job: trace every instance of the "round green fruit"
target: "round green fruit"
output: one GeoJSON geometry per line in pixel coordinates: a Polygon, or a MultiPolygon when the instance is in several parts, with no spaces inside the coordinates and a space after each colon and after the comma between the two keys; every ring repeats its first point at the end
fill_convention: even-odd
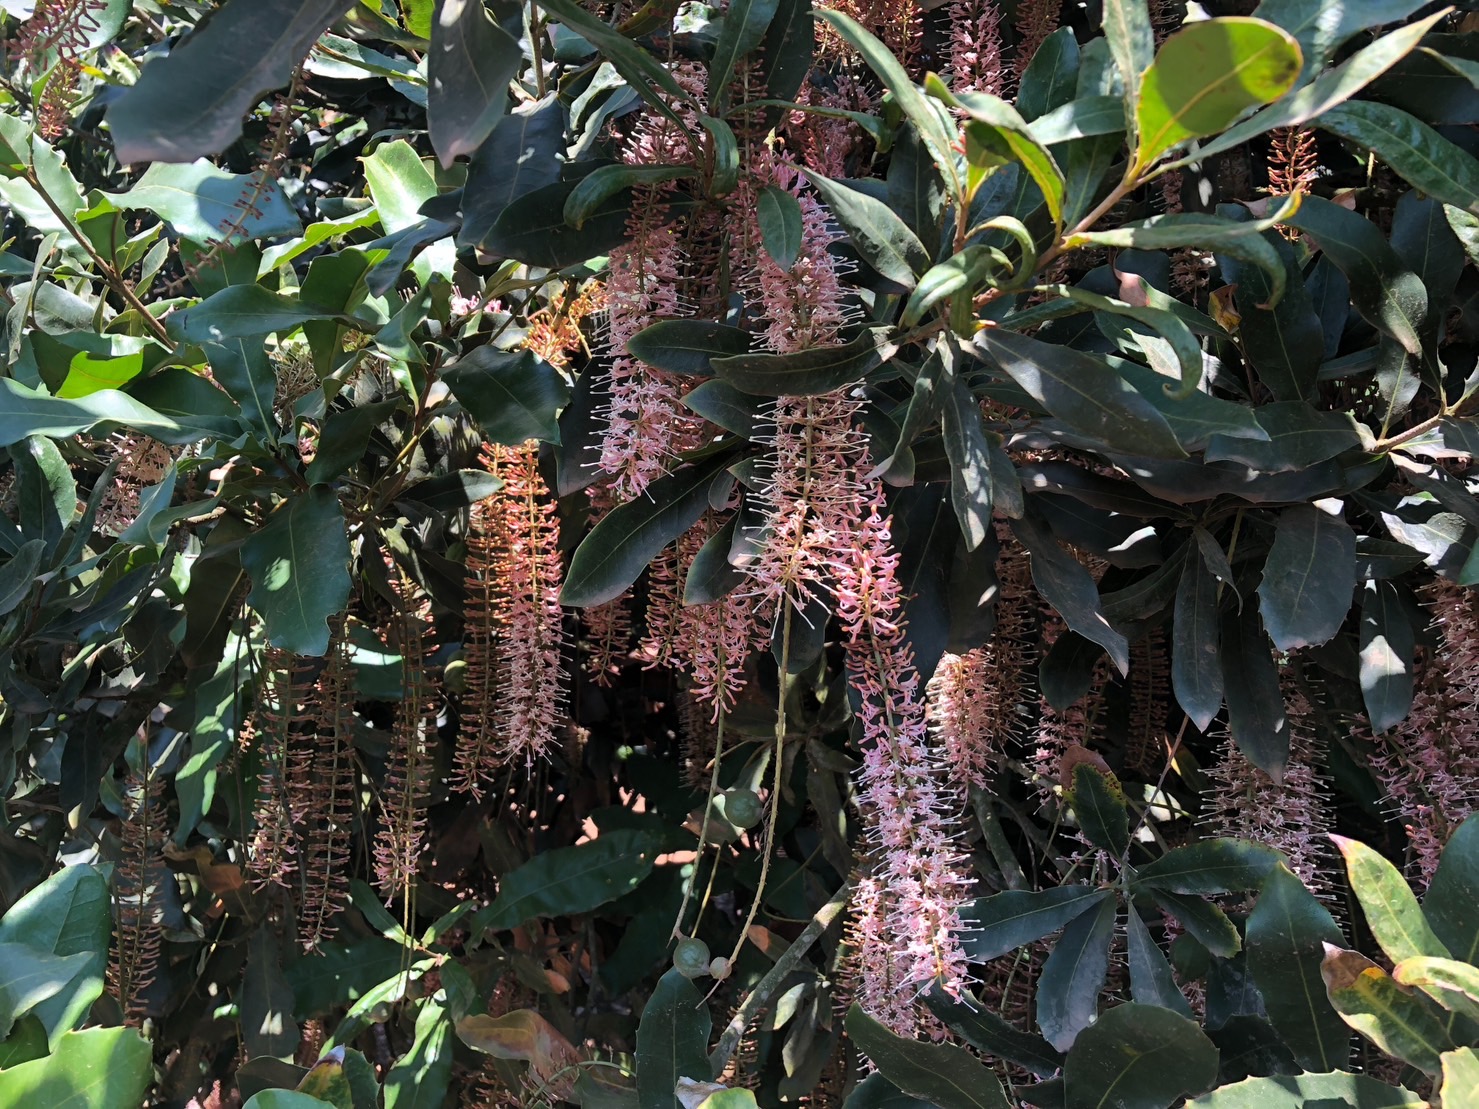
{"type": "Polygon", "coordinates": [[[726,819],[735,826],[742,829],[748,829],[759,823],[763,815],[763,806],[759,798],[753,791],[746,789],[730,789],[723,794],[723,812],[726,819]]]}
{"type": "Polygon", "coordinates": [[[702,977],[709,973],[710,959],[710,950],[702,940],[691,938],[680,940],[675,949],[673,962],[676,969],[686,978],[695,979],[702,977]]]}

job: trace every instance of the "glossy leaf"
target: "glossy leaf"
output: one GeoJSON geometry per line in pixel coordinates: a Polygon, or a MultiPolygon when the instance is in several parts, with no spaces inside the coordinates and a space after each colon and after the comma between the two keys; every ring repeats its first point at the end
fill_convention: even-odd
{"type": "Polygon", "coordinates": [[[337,495],[326,485],[315,485],[281,505],[241,547],[241,563],[253,582],[247,601],[264,619],[268,641],[297,655],[322,656],[330,644],[329,618],[345,609],[352,587],[349,571],[350,549],[344,516],[337,495]]]}
{"type": "Polygon", "coordinates": [[[0,942],[0,983],[0,1039],[8,1036],[15,1020],[29,1012],[42,1002],[57,995],[79,975],[87,972],[93,961],[91,954],[85,951],[63,957],[25,944],[0,942]]]}
{"type": "Polygon", "coordinates": [[[746,393],[762,396],[810,396],[826,394],[853,384],[892,358],[898,347],[889,340],[887,328],[870,328],[851,341],[840,345],[814,347],[790,354],[748,354],[712,359],[710,364],[716,376],[746,393]]]}
{"type": "Polygon", "coordinates": [[[929,254],[909,226],[884,203],[867,194],[827,178],[812,170],[806,170],[806,176],[827,204],[829,211],[848,235],[861,258],[887,280],[905,290],[912,289],[917,278],[930,264],[929,254]]]}
{"type": "Polygon", "coordinates": [[[846,1027],[849,1038],[872,1062],[886,1079],[905,1093],[925,1100],[941,1109],[1008,1109],[1009,1103],[999,1080],[984,1064],[959,1046],[943,1043],[935,1044],[899,1037],[854,1004],[847,1014],[846,1027]]]}
{"type": "Polygon", "coordinates": [[[1394,962],[1418,956],[1449,958],[1450,952],[1432,931],[1415,896],[1397,868],[1369,846],[1343,836],[1331,836],[1341,854],[1352,891],[1360,902],[1368,927],[1386,955],[1394,962]]]}
{"type": "Polygon", "coordinates": [[[1269,1020],[1301,1065],[1315,1071],[1344,1066],[1348,1059],[1349,1031],[1328,1000],[1321,974],[1325,943],[1340,944],[1342,937],[1331,915],[1286,867],[1280,866],[1267,878],[1246,927],[1248,967],[1262,995],[1269,1020]]]}
{"type": "Polygon", "coordinates": [[[949,93],[932,74],[926,83],[932,93],[965,111],[970,118],[965,128],[967,161],[979,169],[993,170],[1001,164],[1018,163],[1037,186],[1055,225],[1061,224],[1065,191],[1064,175],[1052,155],[1035,136],[1015,107],[1000,98],[980,92],[949,93]]]}
{"type": "Polygon", "coordinates": [[[518,42],[490,18],[481,0],[441,0],[431,30],[431,48],[427,56],[427,121],[430,141],[444,167],[449,166],[460,156],[472,154],[486,140],[507,109],[509,85],[521,70],[524,56],[518,42]]]}
{"type": "Polygon", "coordinates": [[[202,243],[221,238],[233,241],[299,234],[303,227],[293,207],[275,180],[263,180],[257,175],[231,174],[203,160],[183,165],[155,162],[125,192],[105,194],[119,209],[152,212],[181,237],[202,243]],[[250,208],[244,208],[241,197],[250,196],[250,208]]]}
{"type": "Polygon", "coordinates": [[[1248,108],[1272,102],[1287,92],[1299,75],[1303,59],[1298,45],[1287,32],[1265,21],[1244,17],[1219,17],[1188,24],[1165,40],[1153,63],[1141,78],[1137,112],[1138,144],[1136,165],[1148,166],[1169,149],[1190,139],[1215,134],[1232,125],[1248,108]]]}
{"type": "Polygon", "coordinates": [[[1302,1109],[1314,1105],[1345,1109],[1421,1109],[1428,1104],[1414,1092],[1388,1085],[1366,1075],[1335,1071],[1284,1076],[1252,1077],[1186,1102],[1185,1109],[1302,1109]]]}
{"type": "Polygon", "coordinates": [[[589,843],[544,852],[502,878],[495,902],[473,916],[469,929],[507,930],[535,917],[558,917],[587,912],[634,889],[651,871],[661,843],[649,831],[623,829],[601,835],[589,843]]]}
{"type": "Polygon", "coordinates": [[[639,1109],[682,1109],[674,1092],[680,1078],[707,1078],[710,1073],[707,1055],[707,1043],[711,1026],[709,1011],[698,988],[674,968],[667,971],[657,983],[644,1007],[636,1036],[636,1065],[639,1109]]]}
{"type": "Polygon", "coordinates": [[[291,331],[311,320],[328,318],[336,314],[331,310],[305,302],[298,296],[276,294],[258,285],[232,285],[209,297],[193,307],[171,314],[165,324],[174,339],[192,343],[222,343],[232,339],[264,336],[270,333],[291,331]]]}
{"type": "Polygon", "coordinates": [[[778,0],[739,0],[725,10],[725,17],[717,40],[714,46],[714,55],[709,68],[710,107],[716,109],[730,82],[734,68],[739,61],[752,53],[761,45],[779,7],[778,0]]]}
{"type": "Polygon", "coordinates": [[[940,398],[942,431],[945,449],[951,466],[951,500],[967,550],[975,550],[984,542],[992,527],[994,484],[990,458],[991,450],[979,405],[962,376],[953,372],[942,385],[940,398]]]}
{"type": "Polygon", "coordinates": [[[135,1028],[93,1028],[78,1032],[67,1032],[56,1038],[50,1055],[0,1071],[0,1104],[45,1106],[49,1109],[138,1109],[154,1079],[151,1046],[135,1028]]]}
{"type": "Polygon", "coordinates": [[[1082,1031],[1094,1023],[1098,1010],[1098,998],[1107,977],[1110,944],[1113,937],[1117,903],[1112,895],[1106,895],[1096,908],[1069,922],[1045,963],[1037,983],[1035,1011],[1037,1024],[1047,1041],[1060,1051],[1069,1051],[1082,1031]]]}
{"type": "Polygon", "coordinates": [[[497,217],[514,201],[542,187],[560,183],[559,153],[564,153],[565,109],[554,96],[517,106],[497,122],[491,134],[472,156],[463,195],[463,223],[456,236],[459,248],[479,246],[490,235],[497,217]]]}
{"type": "Polygon", "coordinates": [[[1445,1109],[1472,1109],[1479,1104],[1479,1055],[1471,1047],[1463,1047],[1442,1054],[1441,1088],[1439,1092],[1445,1109]]]}
{"type": "Polygon", "coordinates": [[[485,441],[516,447],[531,439],[559,443],[558,412],[569,399],[569,388],[563,375],[531,350],[505,351],[482,345],[449,367],[442,376],[454,395],[477,423],[485,441]]]}
{"type": "Polygon", "coordinates": [[[1176,984],[1171,966],[1138,913],[1132,907],[1127,915],[1126,927],[1127,939],[1127,957],[1133,1001],[1144,1005],[1161,1007],[1191,1019],[1194,1015],[1190,1005],[1176,984]]]}
{"type": "Polygon", "coordinates": [[[748,332],[728,324],[692,319],[657,320],[638,332],[627,342],[627,353],[650,366],[665,372],[708,377],[712,372],[711,360],[747,353],[751,348],[751,337],[748,332]]]}
{"type": "Polygon", "coordinates": [[[450,1082],[453,1059],[452,1042],[452,1025],[444,1007],[433,1000],[425,1000],[416,1015],[414,1038],[409,1049],[386,1073],[384,1088],[385,1109],[441,1109],[450,1082]]]}
{"type": "Polygon", "coordinates": [[[1360,629],[1360,683],[1368,718],[1374,731],[1380,733],[1392,728],[1406,718],[1412,704],[1414,683],[1413,662],[1416,653],[1414,632],[1393,583],[1386,581],[1367,581],[1363,584],[1360,629]]]}
{"type": "Polygon", "coordinates": [[[1142,77],[1154,62],[1155,44],[1146,0],[1106,0],[1103,10],[1103,25],[1108,46],[1123,83],[1127,118],[1137,119],[1142,77]]]}
{"type": "Polygon", "coordinates": [[[45,1027],[53,1051],[58,1050],[64,1034],[79,1025],[103,990],[112,920],[111,898],[107,883],[98,870],[88,864],[66,866],[14,903],[0,919],[0,943],[22,945],[62,959],[85,955],[86,961],[59,991],[33,1005],[32,1011],[45,1027]]]}
{"type": "Polygon", "coordinates": [[[1068,884],[1037,891],[1006,891],[973,901],[962,908],[961,917],[966,926],[961,938],[963,949],[972,963],[982,963],[1009,953],[1059,930],[1071,921],[1093,910],[1111,895],[1107,892],[1088,885],[1068,884]]]}
{"type": "Polygon", "coordinates": [[[1246,840],[1220,837],[1200,841],[1175,848],[1135,872],[1133,880],[1135,888],[1155,888],[1188,895],[1208,895],[1256,889],[1270,876],[1281,860],[1279,853],[1272,848],[1246,840]]]}
{"type": "Polygon", "coordinates": [[[689,167],[673,165],[649,165],[633,166],[617,164],[599,167],[579,180],[566,198],[563,209],[563,218],[572,228],[581,229],[588,217],[601,214],[612,199],[623,195],[625,190],[639,188],[650,189],[660,185],[694,176],[694,170],[689,167]]]}
{"type": "Polygon", "coordinates": [[[1072,807],[1083,834],[1094,846],[1121,857],[1128,847],[1130,834],[1128,811],[1123,789],[1115,776],[1085,759],[1072,767],[1072,788],[1066,792],[1065,798],[1072,807]]]}
{"type": "Polygon", "coordinates": [[[1339,65],[1322,72],[1312,81],[1209,141],[1201,144],[1196,151],[1169,163],[1169,167],[1177,168],[1234,148],[1277,127],[1296,126],[1318,118],[1325,112],[1350,98],[1414,50],[1423,38],[1444,17],[1435,14],[1394,30],[1357,51],[1339,65]]]}
{"type": "Polygon", "coordinates": [[[150,60],[137,82],[112,105],[107,116],[117,157],[121,163],[186,162],[224,151],[240,134],[243,120],[266,92],[287,85],[294,69],[330,22],[350,7],[352,0],[231,0],[165,56],[150,60]]]}
{"type": "Polygon", "coordinates": [[[1110,1098],[1124,1109],[1165,1109],[1181,1097],[1205,1091],[1217,1081],[1218,1050],[1192,1019],[1158,1006],[1130,1003],[1111,1008],[1091,1027],[1081,1033],[1064,1065],[1067,1109],[1098,1109],[1110,1098]]]}
{"type": "Polygon", "coordinates": [[[1337,633],[1350,609],[1355,582],[1355,534],[1338,514],[1338,501],[1333,511],[1329,504],[1295,505],[1281,512],[1258,592],[1264,624],[1275,646],[1284,651],[1325,643],[1337,633]]]}
{"type": "Polygon", "coordinates": [[[1420,330],[1428,310],[1427,294],[1419,277],[1411,271],[1369,220],[1335,203],[1319,197],[1306,197],[1298,211],[1284,222],[1313,236],[1327,256],[1349,279],[1352,303],[1372,325],[1398,342],[1409,354],[1421,354],[1420,330]]]}
{"type": "Polygon", "coordinates": [[[991,363],[998,366],[1042,407],[1078,433],[1115,450],[1156,457],[1177,458],[1186,456],[1165,418],[1145,398],[1104,362],[1088,355],[990,327],[977,335],[975,344],[991,363]]]}
{"type": "Polygon", "coordinates": [[[1242,948],[1242,942],[1236,927],[1220,906],[1199,897],[1173,893],[1168,890],[1152,888],[1149,892],[1153,900],[1166,912],[1177,919],[1185,930],[1212,954],[1227,959],[1234,958],[1242,948]]]}
{"type": "Polygon", "coordinates": [[[967,993],[957,1001],[937,987],[926,994],[925,1000],[931,1012],[968,1043],[980,1051],[1016,1064],[1043,1078],[1051,1077],[1061,1069],[1063,1056],[1041,1037],[1020,1029],[994,1012],[981,999],[967,993]]]}
{"type": "Polygon", "coordinates": [[[1128,641],[1104,616],[1098,590],[1093,578],[1078,560],[1063,549],[1041,524],[1029,517],[1012,521],[1013,532],[1030,553],[1033,580],[1039,591],[1061,616],[1070,628],[1085,638],[1103,646],[1121,673],[1128,671],[1128,641]]]}
{"type": "Polygon", "coordinates": [[[1479,212],[1479,160],[1406,112],[1380,103],[1362,100],[1343,103],[1322,114],[1317,121],[1320,127],[1373,152],[1412,185],[1437,200],[1471,212],[1479,212]]]}
{"type": "Polygon", "coordinates": [[[729,459],[723,457],[677,470],[652,482],[642,497],[616,507],[586,536],[570,561],[561,593],[561,604],[574,607],[590,607],[619,597],[640,575],[655,555],[690,527],[709,506],[709,484],[729,459]]]}
{"type": "Polygon", "coordinates": [[[1187,559],[1177,591],[1171,657],[1172,684],[1178,702],[1199,731],[1205,732],[1221,708],[1224,688],[1222,665],[1219,657],[1221,620],[1219,612],[1218,583],[1201,558],[1187,559]]]}
{"type": "Polygon", "coordinates": [[[1479,904],[1479,816],[1470,815],[1451,836],[1428,888],[1423,904],[1424,913],[1433,932],[1456,958],[1469,963],[1479,963],[1479,916],[1472,907],[1479,904]]]}
{"type": "Polygon", "coordinates": [[[1465,1016],[1472,1020],[1479,1020],[1479,970],[1470,964],[1447,958],[1416,956],[1399,961],[1393,968],[1392,977],[1399,986],[1420,989],[1445,1009],[1465,1016]]]}
{"type": "Polygon", "coordinates": [[[1322,973],[1330,1001],[1346,1023],[1374,1043],[1383,1051],[1433,1076],[1441,1073],[1441,1055],[1455,1046],[1449,1036],[1441,1010],[1421,994],[1404,991],[1380,966],[1356,952],[1327,944],[1322,973]]]}
{"type": "Polygon", "coordinates": [[[797,197],[788,190],[768,185],[761,190],[757,203],[756,216],[763,246],[774,262],[783,270],[790,270],[798,258],[802,244],[803,229],[803,217],[797,197]]]}
{"type": "Polygon", "coordinates": [[[565,219],[565,204],[580,183],[560,181],[536,188],[511,200],[498,214],[480,240],[478,246],[487,253],[553,269],[558,269],[577,264],[606,253],[624,242],[632,194],[624,190],[608,196],[596,209],[586,210],[581,228],[572,227],[565,219]]]}

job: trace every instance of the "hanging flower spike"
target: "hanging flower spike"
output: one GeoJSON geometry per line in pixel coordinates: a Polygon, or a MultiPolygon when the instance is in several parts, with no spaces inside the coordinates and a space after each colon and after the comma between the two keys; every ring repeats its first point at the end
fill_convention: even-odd
{"type": "Polygon", "coordinates": [[[1008,74],[1003,59],[1000,26],[1004,15],[996,0],[952,0],[949,19],[950,37],[949,65],[945,73],[953,91],[976,91],[1002,97],[1008,81],[1008,74]]]}

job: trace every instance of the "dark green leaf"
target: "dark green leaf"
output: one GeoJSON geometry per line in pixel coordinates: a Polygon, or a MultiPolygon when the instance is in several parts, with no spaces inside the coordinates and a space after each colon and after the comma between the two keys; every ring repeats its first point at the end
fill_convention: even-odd
{"type": "Polygon", "coordinates": [[[194,442],[211,433],[202,427],[186,427],[123,393],[111,390],[102,390],[77,399],[57,398],[29,388],[9,378],[0,378],[0,447],[7,447],[34,434],[63,439],[101,426],[128,426],[171,444],[194,442]]]}
{"type": "Polygon", "coordinates": [[[1277,24],[1291,33],[1301,46],[1304,58],[1303,75],[1307,77],[1319,71],[1341,45],[1349,39],[1374,27],[1403,21],[1423,5],[1413,0],[1363,0],[1332,10],[1318,0],[1263,0],[1253,15],[1277,24]]]}
{"type": "Polygon", "coordinates": [[[46,541],[38,538],[25,542],[16,554],[0,568],[0,616],[4,616],[15,610],[30,593],[37,582],[37,575],[47,548],[46,541]]]}
{"type": "Polygon", "coordinates": [[[1471,964],[1479,961],[1479,915],[1472,910],[1479,902],[1479,816],[1469,816],[1450,838],[1424,899],[1423,908],[1430,927],[1455,958],[1471,964]]]}
{"type": "Polygon", "coordinates": [[[709,1011],[698,988],[674,968],[665,973],[647,1000],[637,1031],[636,1064],[639,1109],[681,1109],[675,1091],[679,1078],[707,1079],[710,1073],[706,1052],[711,1023],[709,1011]]]}
{"type": "Polygon", "coordinates": [[[1279,234],[1270,231],[1256,240],[1271,256],[1275,267],[1242,264],[1251,260],[1218,247],[1218,262],[1226,279],[1238,287],[1239,335],[1247,357],[1258,377],[1281,402],[1313,398],[1323,349],[1323,327],[1297,265],[1290,245],[1279,234]]]}
{"type": "Polygon", "coordinates": [[[1275,646],[1282,651],[1323,644],[1331,639],[1339,629],[1351,607],[1355,578],[1355,534],[1338,514],[1339,501],[1288,507],[1281,514],[1258,591],[1264,624],[1275,646]]]}
{"type": "Polygon", "coordinates": [[[231,338],[223,343],[203,343],[203,348],[210,362],[214,378],[241,407],[244,424],[270,443],[276,440],[276,425],[275,410],[277,382],[276,371],[260,339],[231,338]]]}
{"type": "Polygon", "coordinates": [[[736,0],[726,10],[708,72],[711,109],[717,109],[729,86],[735,65],[762,44],[778,9],[778,0],[736,0]]]}
{"type": "Polygon", "coordinates": [[[1187,932],[1212,954],[1224,958],[1231,958],[1241,950],[1242,943],[1236,927],[1220,907],[1199,897],[1173,893],[1168,890],[1152,889],[1150,893],[1152,898],[1162,909],[1176,918],[1187,932]]]}
{"type": "Polygon", "coordinates": [[[1171,665],[1172,684],[1178,702],[1199,731],[1205,731],[1221,708],[1224,688],[1222,668],[1219,658],[1220,622],[1217,580],[1201,558],[1190,558],[1186,562],[1177,591],[1171,665]]]}
{"type": "Polygon", "coordinates": [[[401,405],[400,400],[388,400],[331,412],[323,422],[314,459],[307,468],[305,475],[310,484],[330,482],[362,460],[374,429],[388,419],[401,405]]]}
{"type": "Polygon", "coordinates": [[[1121,673],[1128,671],[1128,641],[1104,617],[1096,582],[1078,560],[1062,549],[1052,535],[1030,517],[1012,521],[1013,531],[1030,553],[1033,580],[1043,597],[1057,611],[1072,630],[1104,647],[1121,673]]]}
{"type": "Polygon", "coordinates": [[[733,544],[739,519],[737,512],[705,542],[693,559],[684,578],[683,603],[687,605],[701,605],[717,600],[729,593],[745,580],[745,574],[730,563],[729,554],[733,544]]]}
{"type": "Polygon", "coordinates": [[[799,255],[802,243],[803,227],[803,216],[796,196],[788,190],[768,185],[762,189],[757,202],[756,215],[763,247],[780,268],[789,271],[799,255]]]}
{"type": "Polygon", "coordinates": [[[957,1001],[936,986],[924,996],[931,1012],[967,1042],[980,1051],[1016,1064],[1041,1077],[1051,1077],[1061,1069],[1063,1056],[1039,1036],[1019,1029],[995,1013],[979,998],[967,993],[957,1001]]]}
{"type": "Polygon", "coordinates": [[[1240,612],[1224,614],[1220,656],[1230,732],[1240,751],[1256,766],[1278,782],[1282,781],[1289,750],[1288,722],[1277,667],[1272,656],[1267,636],[1254,606],[1246,604],[1240,612]]]}
{"type": "Polygon", "coordinates": [[[1129,1003],[1108,1010],[1096,1023],[1081,1034],[1065,1063],[1067,1109],[1097,1109],[1109,1103],[1124,1109],[1166,1109],[1184,1095],[1200,1093],[1216,1084],[1220,1053],[1193,1020],[1158,1006],[1129,1003]]]}
{"type": "Polygon", "coordinates": [[[1176,984],[1171,966],[1137,912],[1131,907],[1127,920],[1127,952],[1132,998],[1138,1003],[1165,1008],[1189,1018],[1193,1017],[1192,1008],[1176,984]]]}
{"type": "Polygon", "coordinates": [[[850,342],[834,346],[813,347],[793,354],[748,354],[711,359],[711,367],[718,377],[746,393],[763,396],[813,396],[833,392],[856,382],[892,358],[898,347],[888,339],[890,328],[876,327],[867,330],[850,342]]]}
{"type": "Polygon", "coordinates": [[[344,516],[336,494],[326,485],[315,485],[278,507],[259,530],[243,542],[240,559],[253,584],[247,602],[263,616],[269,642],[299,655],[322,656],[330,645],[329,618],[345,609],[352,585],[349,573],[350,550],[344,516]]]}
{"type": "Polygon", "coordinates": [[[1080,51],[1072,30],[1067,27],[1061,27],[1046,38],[1037,49],[1022,76],[1015,100],[1016,108],[1026,120],[1034,120],[1068,104],[1076,95],[1079,73],[1080,51]]]}
{"type": "Polygon", "coordinates": [[[1097,908],[1069,922],[1045,963],[1038,981],[1036,995],[1036,1021],[1045,1038],[1059,1051],[1068,1051],[1081,1033],[1095,1021],[1098,1010],[1098,999],[1107,976],[1109,952],[1116,917],[1117,901],[1109,891],[1105,891],[1097,908]]]}
{"type": "Polygon", "coordinates": [[[912,288],[917,278],[930,264],[929,254],[914,233],[886,204],[865,193],[829,179],[808,169],[806,175],[825,201],[831,213],[848,235],[860,256],[884,278],[905,290],[912,288]]]}
{"type": "Polygon", "coordinates": [[[293,1019],[294,993],[282,971],[276,939],[268,930],[254,930],[249,941],[241,988],[237,996],[244,1049],[251,1058],[267,1057],[290,1059],[301,1039],[300,1029],[293,1019]]]}
{"type": "Polygon", "coordinates": [[[711,380],[701,383],[684,395],[683,402],[686,407],[726,430],[747,439],[753,439],[763,418],[762,409],[766,402],[723,381],[711,380]]]}
{"type": "Polygon", "coordinates": [[[843,1104],[843,1109],[935,1109],[933,1103],[904,1093],[891,1083],[880,1073],[875,1071],[855,1086],[843,1104]]]}
{"type": "Polygon", "coordinates": [[[573,228],[581,229],[588,218],[606,213],[613,198],[625,197],[627,189],[648,188],[693,176],[695,172],[691,167],[675,165],[638,165],[614,164],[599,167],[579,180],[566,198],[563,209],[563,220],[573,228]]]}
{"type": "Polygon", "coordinates": [[[976,550],[991,532],[994,489],[989,458],[990,448],[980,407],[963,376],[952,372],[942,387],[942,427],[945,449],[951,465],[951,499],[967,550],[976,550]]]}
{"type": "Polygon", "coordinates": [[[1316,1070],[1346,1065],[1350,1032],[1329,1003],[1320,971],[1325,943],[1339,944],[1343,938],[1329,913],[1288,869],[1281,865],[1271,873],[1246,924],[1249,969],[1262,995],[1269,1020],[1303,1067],[1316,1070]]]}
{"type": "Polygon", "coordinates": [[[1141,394],[1105,363],[1088,355],[990,327],[976,335],[976,346],[1051,414],[1083,436],[1104,443],[1106,447],[1154,457],[1179,458],[1186,456],[1165,418],[1141,394]]]}
{"type": "Polygon", "coordinates": [[[1479,212],[1479,162],[1464,149],[1450,142],[1424,123],[1399,109],[1374,101],[1347,101],[1323,113],[1317,120],[1318,126],[1373,152],[1412,185],[1439,201],[1472,212],[1479,212]]]}
{"type": "Polygon", "coordinates": [[[479,935],[483,929],[507,930],[536,917],[561,917],[587,912],[632,891],[651,871],[662,844],[651,831],[619,829],[582,845],[546,851],[503,877],[494,903],[471,918],[468,931],[479,935]]]}
{"type": "Polygon", "coordinates": [[[1204,455],[1207,461],[1231,460],[1242,463],[1265,473],[1291,472],[1306,469],[1346,451],[1361,448],[1362,441],[1353,417],[1349,413],[1320,411],[1301,401],[1281,401],[1259,407],[1251,412],[1269,435],[1266,441],[1217,434],[1211,437],[1204,455]]]}
{"type": "Polygon", "coordinates": [[[352,0],[232,0],[200,23],[196,30],[167,54],[149,62],[136,83],[111,105],[107,118],[119,162],[185,162],[224,151],[241,132],[242,122],[267,92],[287,84],[295,68],[328,25],[351,6],[352,0]]]}
{"type": "Polygon", "coordinates": [[[518,42],[490,18],[481,0],[442,0],[431,30],[431,48],[427,55],[427,121],[430,140],[444,167],[450,166],[458,156],[472,154],[485,141],[506,111],[509,84],[517,77],[524,58],[518,42]]]}
{"type": "MultiPolygon", "coordinates": [[[[1398,341],[1406,351],[1416,356],[1421,353],[1420,331],[1428,311],[1428,298],[1420,277],[1412,272],[1371,222],[1349,209],[1320,197],[1306,195],[1297,213],[1283,221],[1313,236],[1327,256],[1348,277],[1353,305],[1376,329],[1398,341]]],[[[1346,105],[1334,111],[1347,111],[1354,105],[1346,105]]]]}
{"type": "Polygon", "coordinates": [[[1130,834],[1128,811],[1122,787],[1112,773],[1107,773],[1086,760],[1073,766],[1072,787],[1066,795],[1083,834],[1094,846],[1121,857],[1128,847],[1130,834]]]}
{"type": "Polygon", "coordinates": [[[81,952],[68,956],[59,956],[25,944],[0,943],[0,983],[0,1038],[8,1037],[15,1020],[29,1012],[38,1004],[58,994],[80,973],[86,973],[93,960],[89,953],[81,952]]]}
{"type": "Polygon", "coordinates": [[[1367,580],[1363,584],[1360,627],[1360,684],[1368,718],[1375,733],[1387,731],[1405,719],[1412,704],[1416,650],[1414,631],[1393,582],[1367,580]]]}
{"type": "Polygon", "coordinates": [[[1212,838],[1176,848],[1136,872],[1133,880],[1136,888],[1156,888],[1186,895],[1206,895],[1258,889],[1281,861],[1279,853],[1272,848],[1246,840],[1230,838],[1212,838]]]}
{"type": "Polygon", "coordinates": [[[501,351],[491,346],[479,347],[444,371],[443,380],[477,423],[485,440],[514,447],[530,439],[559,442],[558,412],[569,399],[569,386],[559,371],[529,350],[501,351]]]}
{"type": "Polygon", "coordinates": [[[1029,129],[1038,142],[1046,146],[1074,141],[1081,138],[1121,134],[1125,129],[1124,105],[1120,98],[1107,96],[1086,96],[1066,104],[1031,122],[1029,129]]]}
{"type": "Polygon", "coordinates": [[[459,248],[479,247],[490,237],[496,219],[509,204],[539,188],[560,183],[560,156],[564,151],[564,108],[556,97],[517,106],[498,122],[489,138],[473,153],[463,194],[463,223],[456,236],[459,248]]]}
{"type": "Polygon", "coordinates": [[[479,242],[480,249],[492,255],[514,258],[527,264],[559,269],[586,261],[609,251],[625,241],[629,208],[632,201],[631,191],[619,192],[607,198],[598,210],[587,212],[582,226],[577,229],[566,223],[564,213],[567,200],[580,183],[561,181],[539,187],[513,199],[501,210],[479,242]]]}
{"type": "Polygon", "coordinates": [[[854,1004],[846,1016],[846,1030],[853,1043],[871,1060],[885,1078],[907,1094],[924,1099],[941,1109],[1008,1109],[1009,1103],[999,1080],[985,1065],[962,1048],[951,1044],[933,1044],[897,1036],[854,1004]]]}
{"type": "Polygon", "coordinates": [[[656,321],[633,335],[626,346],[628,354],[655,368],[672,373],[708,377],[712,372],[711,359],[730,357],[747,353],[751,348],[751,335],[739,328],[718,322],[690,319],[656,321]]]}
{"type": "Polygon", "coordinates": [[[617,506],[587,535],[572,557],[561,594],[561,604],[573,607],[589,607],[617,598],[632,584],[661,549],[688,529],[709,506],[708,485],[730,460],[726,455],[680,469],[653,482],[639,499],[617,506]]]}
{"type": "Polygon", "coordinates": [[[1069,884],[1038,891],[1006,891],[967,903],[960,912],[965,929],[961,938],[963,948],[971,963],[984,963],[1031,943],[1058,930],[1071,921],[1093,910],[1113,894],[1088,885],[1069,884]]]}

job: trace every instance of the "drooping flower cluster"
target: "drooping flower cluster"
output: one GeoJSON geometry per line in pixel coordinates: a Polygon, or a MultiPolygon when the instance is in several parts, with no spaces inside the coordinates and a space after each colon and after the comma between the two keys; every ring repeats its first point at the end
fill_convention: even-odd
{"type": "Polygon", "coordinates": [[[453,779],[458,787],[480,797],[501,769],[512,763],[531,765],[556,743],[562,723],[565,676],[562,660],[564,613],[558,601],[563,572],[556,507],[539,472],[538,443],[530,441],[518,447],[489,446],[484,452],[485,464],[502,481],[502,488],[475,507],[469,538],[469,594],[464,653],[468,697],[464,698],[461,725],[463,740],[458,750],[453,779]]]}
{"type": "Polygon", "coordinates": [[[1479,618],[1472,591],[1440,578],[1420,591],[1439,636],[1438,646],[1419,666],[1412,708],[1405,721],[1376,738],[1370,763],[1406,829],[1416,874],[1424,883],[1432,877],[1449,836],[1472,813],[1479,810],[1479,618]]]}
{"type": "Polygon", "coordinates": [[[952,0],[950,11],[950,52],[947,73],[952,89],[956,91],[976,91],[998,96],[1002,95],[1008,82],[1008,75],[1004,62],[1000,27],[1004,14],[996,0],[952,0]]]}

